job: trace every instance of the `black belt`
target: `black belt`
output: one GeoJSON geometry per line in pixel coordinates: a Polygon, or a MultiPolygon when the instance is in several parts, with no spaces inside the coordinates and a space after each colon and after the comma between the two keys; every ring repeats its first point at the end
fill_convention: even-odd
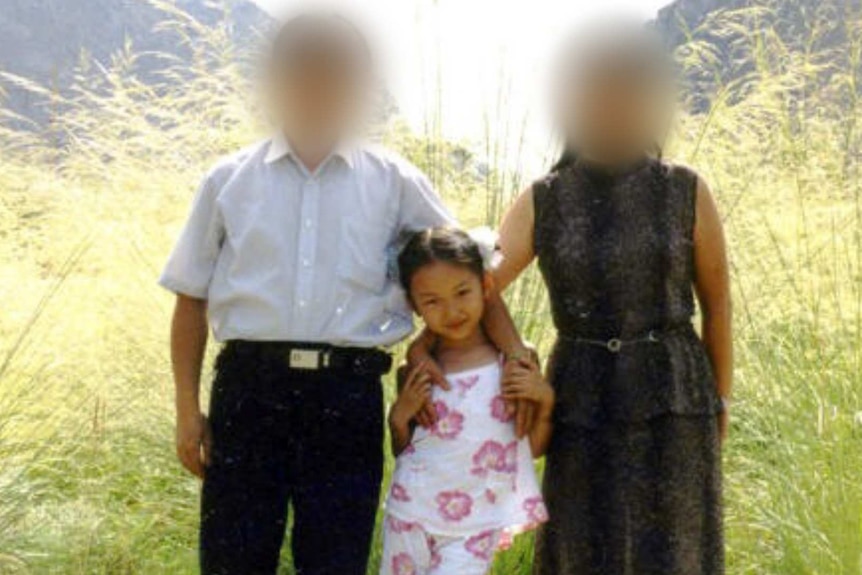
{"type": "Polygon", "coordinates": [[[336,371],[379,376],[388,373],[392,366],[392,356],[381,350],[373,348],[341,347],[318,343],[294,342],[262,342],[242,340],[231,340],[226,343],[227,348],[235,352],[258,354],[262,357],[278,359],[291,369],[304,372],[319,371],[336,371]]]}

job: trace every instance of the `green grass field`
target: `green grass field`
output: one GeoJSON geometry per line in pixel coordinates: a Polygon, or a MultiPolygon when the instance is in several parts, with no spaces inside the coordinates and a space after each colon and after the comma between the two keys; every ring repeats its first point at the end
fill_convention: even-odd
{"type": "MultiPolygon", "coordinates": [[[[229,62],[224,35],[214,31],[209,43],[198,49],[187,81],[158,92],[135,81],[132,54],[121,54],[106,74],[89,73],[53,123],[41,132],[0,129],[0,574],[125,575],[195,573],[198,483],[182,471],[174,456],[172,391],[167,340],[172,299],[154,282],[183,221],[197,180],[218,156],[254,140],[261,131],[248,109],[241,70],[229,62]]],[[[856,74],[858,59],[832,70],[828,83],[815,57],[791,53],[767,32],[749,42],[756,66],[743,88],[728,86],[708,113],[680,117],[668,155],[696,166],[711,183],[725,218],[733,267],[737,347],[736,400],[724,459],[728,569],[732,575],[862,575],[862,142],[856,74]]],[[[491,143],[468,147],[413,133],[396,120],[384,130],[384,139],[425,169],[466,224],[493,223],[523,183],[541,174],[511,174],[491,143]],[[469,162],[487,162],[493,170],[486,178],[450,159],[466,155],[469,162]]],[[[545,352],[553,337],[541,286],[532,270],[507,297],[522,331],[545,352]]],[[[529,536],[499,558],[495,574],[527,575],[532,557],[529,536]]],[[[708,46],[683,54],[686,66],[709,66],[708,46]]],[[[860,21],[854,23],[847,58],[858,57],[860,21]]],[[[291,573],[286,552],[283,573],[291,573]]]]}

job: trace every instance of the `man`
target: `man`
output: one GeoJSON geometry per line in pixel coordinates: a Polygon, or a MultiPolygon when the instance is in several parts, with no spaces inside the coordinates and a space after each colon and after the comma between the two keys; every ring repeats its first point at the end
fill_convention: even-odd
{"type": "MultiPolygon", "coordinates": [[[[381,376],[389,370],[392,358],[379,348],[400,341],[412,331],[411,314],[387,264],[400,233],[454,222],[425,177],[416,168],[393,154],[361,145],[353,136],[371,74],[371,55],[366,39],[347,21],[337,16],[313,13],[294,17],[282,26],[273,43],[268,74],[278,132],[274,137],[220,161],[207,175],[194,200],[191,214],[159,282],[177,295],[171,338],[177,409],[177,450],[184,467],[203,479],[200,544],[201,568],[205,575],[275,574],[285,530],[288,505],[293,507],[292,553],[297,574],[365,574],[382,478],[384,421],[381,376]],[[208,331],[207,316],[215,338],[224,344],[217,361],[208,421],[199,407],[200,372],[208,331]]],[[[507,350],[520,350],[520,342],[499,300],[485,322],[497,341],[512,342],[507,350]]]]}

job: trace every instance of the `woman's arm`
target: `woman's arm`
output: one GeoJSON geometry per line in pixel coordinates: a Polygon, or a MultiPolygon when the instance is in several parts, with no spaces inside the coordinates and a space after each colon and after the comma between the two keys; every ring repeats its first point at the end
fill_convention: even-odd
{"type": "Polygon", "coordinates": [[[538,364],[538,357],[534,354],[528,365],[520,365],[513,369],[503,384],[503,397],[511,401],[524,401],[529,402],[536,407],[536,421],[529,434],[530,445],[533,457],[537,458],[545,454],[553,432],[552,418],[555,401],[555,393],[551,385],[543,376],[538,364]]]}
{"type": "Polygon", "coordinates": [[[548,406],[540,405],[535,425],[530,434],[530,441],[531,451],[534,458],[538,458],[545,455],[547,451],[553,432],[553,424],[552,420],[553,410],[553,398],[548,406]]]}
{"type": "MultiPolygon", "coordinates": [[[[522,363],[533,353],[524,343],[516,329],[503,300],[501,294],[518,277],[534,258],[533,243],[534,213],[532,187],[521,193],[503,218],[500,229],[499,245],[502,257],[500,264],[493,272],[495,289],[487,303],[485,316],[483,324],[486,332],[495,345],[512,361],[507,361],[504,379],[508,379],[513,369],[528,364],[522,363]]],[[[534,403],[526,400],[515,400],[516,432],[519,438],[533,431],[536,420],[536,408],[534,403]]]]}
{"type": "Polygon", "coordinates": [[[515,281],[534,259],[534,207],[532,186],[522,192],[503,218],[500,230],[499,243],[503,258],[499,266],[494,271],[494,278],[497,289],[502,293],[509,285],[515,281]]]}
{"type": "Polygon", "coordinates": [[[732,339],[732,316],[729,272],[723,228],[715,202],[706,183],[699,177],[697,186],[696,219],[694,234],[695,287],[702,314],[702,338],[713,368],[718,392],[725,406],[719,418],[719,429],[722,440],[727,436],[729,418],[728,409],[732,388],[733,352],[732,339]]]}

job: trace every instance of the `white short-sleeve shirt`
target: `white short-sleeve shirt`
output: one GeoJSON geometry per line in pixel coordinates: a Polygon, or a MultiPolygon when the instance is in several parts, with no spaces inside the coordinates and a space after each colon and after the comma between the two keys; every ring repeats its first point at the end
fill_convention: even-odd
{"type": "Polygon", "coordinates": [[[312,174],[294,157],[285,138],[275,137],[223,159],[210,171],[198,189],[187,222],[161,276],[159,284],[174,292],[208,301],[208,319],[217,340],[306,341],[365,347],[394,344],[412,332],[412,316],[401,288],[389,270],[401,232],[456,223],[426,178],[417,168],[396,154],[377,147],[355,145],[338,149],[312,174]]]}

